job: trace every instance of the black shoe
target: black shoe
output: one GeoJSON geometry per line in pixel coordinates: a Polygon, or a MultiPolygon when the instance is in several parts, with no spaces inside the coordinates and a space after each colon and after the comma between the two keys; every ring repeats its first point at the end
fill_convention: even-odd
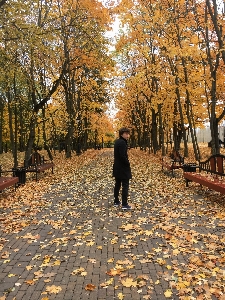
{"type": "Polygon", "coordinates": [[[114,207],[116,207],[120,206],[121,202],[120,201],[118,202],[114,202],[114,207]]]}
{"type": "Polygon", "coordinates": [[[131,206],[127,204],[127,205],[122,206],[122,209],[125,210],[131,210],[133,208],[131,206]]]}

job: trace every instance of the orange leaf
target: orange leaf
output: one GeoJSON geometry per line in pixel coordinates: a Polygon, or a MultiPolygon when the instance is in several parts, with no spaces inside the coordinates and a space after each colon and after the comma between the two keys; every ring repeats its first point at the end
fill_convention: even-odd
{"type": "Polygon", "coordinates": [[[85,290],[93,291],[96,287],[96,286],[91,284],[87,284],[85,288],[85,290]]]}

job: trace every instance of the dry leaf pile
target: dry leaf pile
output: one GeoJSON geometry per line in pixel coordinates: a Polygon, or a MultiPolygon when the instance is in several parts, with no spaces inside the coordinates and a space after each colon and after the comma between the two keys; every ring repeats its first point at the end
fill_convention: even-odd
{"type": "MultiPolygon", "coordinates": [[[[0,241],[0,263],[3,270],[8,266],[7,276],[11,282],[11,286],[0,295],[1,300],[14,295],[24,284],[33,289],[41,282],[45,284],[39,299],[53,299],[54,295],[68,292],[68,285],[76,294],[78,286],[83,286],[79,293],[81,299],[89,299],[89,295],[95,295],[96,299],[132,299],[132,295],[137,299],[155,299],[160,295],[161,299],[172,299],[176,297],[182,300],[195,300],[215,299],[224,300],[225,290],[225,212],[223,204],[224,196],[194,184],[186,189],[181,170],[176,170],[176,179],[162,172],[159,157],[134,149],[129,151],[133,177],[131,182],[129,203],[133,206],[134,210],[125,212],[118,208],[113,208],[112,150],[105,149],[100,151],[89,151],[68,161],[57,159],[55,174],[45,174],[38,183],[30,181],[23,187],[19,188],[14,195],[8,193],[5,201],[1,198],[1,208],[3,215],[1,222],[3,235],[0,241]],[[28,245],[25,252],[27,277],[16,272],[9,262],[23,250],[24,245],[28,245]],[[12,237],[18,242],[13,244],[12,237]],[[35,254],[31,249],[36,248],[35,254]]],[[[17,267],[21,264],[18,258],[17,267]]]]}

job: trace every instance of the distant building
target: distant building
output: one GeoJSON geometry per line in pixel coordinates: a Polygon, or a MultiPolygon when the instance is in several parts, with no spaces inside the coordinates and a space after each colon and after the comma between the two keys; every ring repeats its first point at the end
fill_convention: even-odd
{"type": "MultiPolygon", "coordinates": [[[[208,143],[212,140],[211,135],[210,127],[208,126],[205,128],[198,128],[196,129],[197,141],[199,143],[203,142],[204,143],[208,143]]],[[[219,126],[219,138],[223,143],[225,139],[225,126],[219,126]]],[[[190,131],[188,130],[187,136],[188,142],[192,143],[190,131]]]]}

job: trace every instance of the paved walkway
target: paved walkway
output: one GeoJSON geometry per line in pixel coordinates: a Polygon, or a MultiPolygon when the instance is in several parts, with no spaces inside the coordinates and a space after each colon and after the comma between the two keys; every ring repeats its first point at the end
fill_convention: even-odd
{"type": "Polygon", "coordinates": [[[0,239],[0,299],[31,300],[61,299],[65,300],[80,299],[106,300],[117,299],[151,299],[155,300],[172,299],[217,299],[224,300],[225,260],[224,209],[206,199],[206,193],[198,194],[196,188],[186,189],[181,178],[173,178],[161,173],[160,166],[142,161],[138,161],[136,153],[130,154],[134,176],[130,190],[130,202],[135,209],[129,213],[112,206],[113,196],[113,181],[111,176],[112,160],[112,150],[103,152],[99,151],[99,155],[89,164],[80,168],[70,181],[66,181],[52,187],[41,199],[49,204],[35,216],[33,223],[17,233],[2,233],[0,239]]]}

